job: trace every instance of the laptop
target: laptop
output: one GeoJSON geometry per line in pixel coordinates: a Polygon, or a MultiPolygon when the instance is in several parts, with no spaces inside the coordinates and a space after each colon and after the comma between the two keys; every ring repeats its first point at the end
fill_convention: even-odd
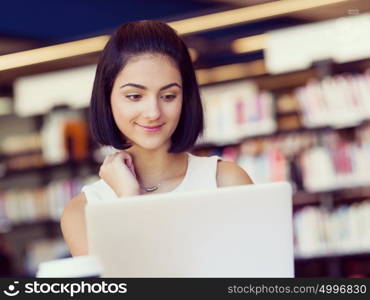
{"type": "Polygon", "coordinates": [[[294,277],[292,206],[292,190],[290,184],[286,182],[225,187],[216,189],[134,196],[88,204],[86,208],[87,233],[89,254],[97,255],[101,261],[104,269],[102,277],[260,277],[294,277]]]}

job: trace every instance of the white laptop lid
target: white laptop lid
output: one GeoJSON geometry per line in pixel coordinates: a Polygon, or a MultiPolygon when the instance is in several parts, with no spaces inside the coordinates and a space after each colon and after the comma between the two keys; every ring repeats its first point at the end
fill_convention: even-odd
{"type": "Polygon", "coordinates": [[[288,182],[266,184],[235,186],[201,191],[142,195],[119,200],[88,204],[86,208],[87,230],[89,253],[100,257],[104,268],[103,277],[294,277],[292,206],[292,190],[288,182]]]}

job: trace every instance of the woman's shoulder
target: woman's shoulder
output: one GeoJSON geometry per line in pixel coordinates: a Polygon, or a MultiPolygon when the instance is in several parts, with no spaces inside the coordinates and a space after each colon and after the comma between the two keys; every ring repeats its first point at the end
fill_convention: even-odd
{"type": "Polygon", "coordinates": [[[87,202],[98,201],[102,199],[106,199],[117,198],[116,194],[115,193],[107,183],[102,179],[97,179],[93,181],[90,180],[88,184],[85,184],[80,191],[84,193],[87,200],[87,202]]]}
{"type": "MultiPolygon", "coordinates": [[[[253,184],[253,182],[249,176],[246,171],[237,164],[233,162],[228,161],[224,161],[221,157],[217,155],[205,156],[197,156],[193,154],[189,153],[193,159],[198,161],[197,164],[203,160],[204,164],[209,161],[214,167],[216,174],[217,187],[227,186],[249,184],[253,184]]],[[[203,164],[199,164],[199,168],[201,168],[203,164]]]]}
{"type": "Polygon", "coordinates": [[[188,155],[192,158],[191,159],[199,160],[200,161],[217,161],[222,159],[221,157],[217,155],[205,156],[200,156],[193,154],[189,152],[188,151],[188,155]]]}
{"type": "Polygon", "coordinates": [[[82,255],[86,255],[88,251],[87,246],[85,224],[85,212],[86,198],[84,193],[80,193],[70,200],[64,209],[60,220],[60,224],[63,236],[64,239],[70,251],[73,256],[82,255]]]}
{"type": "Polygon", "coordinates": [[[101,179],[94,177],[94,178],[89,180],[82,188],[82,192],[83,191],[87,189],[104,189],[108,187],[110,187],[103,181],[105,180],[101,179]]]}
{"type": "Polygon", "coordinates": [[[245,170],[237,164],[233,162],[226,161],[220,160],[217,164],[217,174],[216,172],[217,183],[218,187],[238,185],[253,184],[253,182],[245,170]]]}

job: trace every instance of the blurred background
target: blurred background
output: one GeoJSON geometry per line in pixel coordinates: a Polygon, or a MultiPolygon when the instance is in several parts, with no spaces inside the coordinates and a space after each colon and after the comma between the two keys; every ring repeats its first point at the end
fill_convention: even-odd
{"type": "Polygon", "coordinates": [[[14,0],[1,2],[0,35],[0,276],[34,276],[40,262],[70,256],[61,235],[59,220],[65,204],[80,191],[82,185],[97,180],[98,168],[109,149],[100,147],[91,139],[88,128],[88,107],[97,59],[111,32],[122,23],[133,20],[156,19],[164,21],[177,30],[188,46],[197,72],[205,113],[206,130],[192,151],[196,155],[221,155],[223,159],[236,162],[248,172],[256,183],[289,180],[294,188],[295,276],[306,277],[370,277],[370,267],[370,0],[204,0],[150,1],[80,0],[30,1],[14,0]]]}

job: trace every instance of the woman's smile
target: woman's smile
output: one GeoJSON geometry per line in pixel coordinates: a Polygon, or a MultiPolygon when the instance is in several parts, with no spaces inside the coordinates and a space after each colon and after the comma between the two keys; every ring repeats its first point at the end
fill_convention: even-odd
{"type": "Polygon", "coordinates": [[[143,128],[144,131],[151,132],[156,132],[160,130],[164,124],[163,124],[156,126],[146,126],[136,123],[135,124],[137,125],[142,128],[143,128]]]}

